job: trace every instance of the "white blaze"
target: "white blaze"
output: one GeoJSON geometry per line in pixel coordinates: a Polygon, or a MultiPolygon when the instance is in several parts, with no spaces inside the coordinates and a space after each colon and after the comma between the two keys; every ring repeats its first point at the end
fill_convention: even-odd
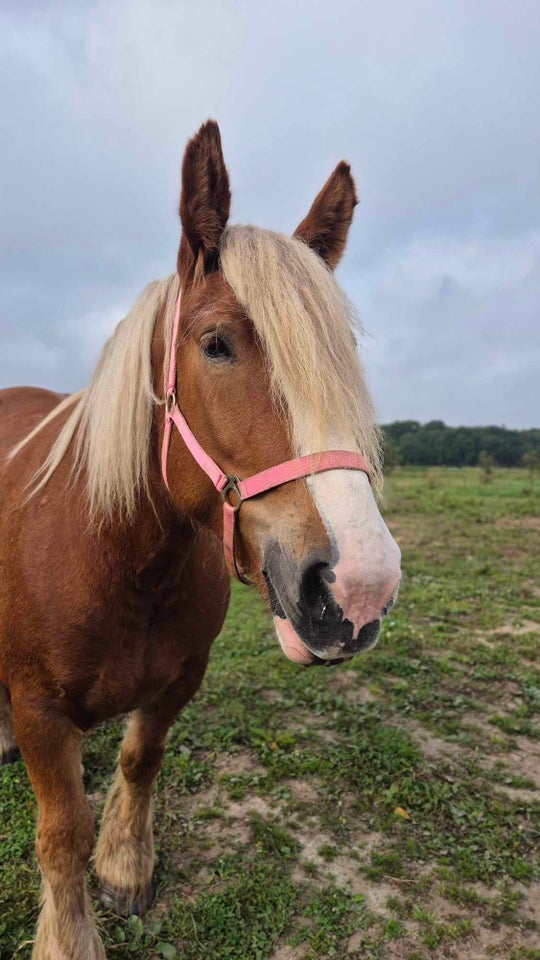
{"type": "Polygon", "coordinates": [[[353,623],[355,636],[362,626],[380,617],[382,610],[390,600],[395,598],[400,580],[400,549],[390,533],[379,511],[367,476],[360,471],[334,470],[312,476],[308,480],[315,504],[324,523],[337,561],[331,563],[336,580],[328,586],[346,618],[353,623]]]}

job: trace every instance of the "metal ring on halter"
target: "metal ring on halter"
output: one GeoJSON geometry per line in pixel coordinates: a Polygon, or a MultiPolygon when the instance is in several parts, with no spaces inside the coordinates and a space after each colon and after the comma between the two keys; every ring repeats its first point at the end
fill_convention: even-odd
{"type": "Polygon", "coordinates": [[[174,390],[167,395],[165,403],[166,413],[169,418],[176,403],[176,395],[174,390]]]}
{"type": "Polygon", "coordinates": [[[239,478],[233,475],[227,475],[227,484],[221,489],[221,493],[223,500],[230,504],[234,511],[238,512],[243,501],[243,498],[238,486],[240,482],[239,478]],[[236,498],[236,503],[230,503],[228,495],[232,490],[232,492],[236,498]]]}

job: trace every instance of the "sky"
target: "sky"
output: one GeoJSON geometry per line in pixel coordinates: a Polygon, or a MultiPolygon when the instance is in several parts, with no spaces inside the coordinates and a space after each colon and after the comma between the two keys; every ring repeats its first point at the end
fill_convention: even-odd
{"type": "Polygon", "coordinates": [[[177,216],[180,162],[186,141],[208,116],[218,119],[233,192],[232,220],[292,233],[338,160],[350,160],[360,199],[338,277],[366,327],[362,357],[380,421],[444,419],[449,424],[498,424],[523,428],[540,425],[540,4],[535,0],[376,0],[145,0],[57,3],[4,0],[0,13],[1,200],[0,387],[26,383],[69,392],[85,385],[105,340],[147,282],[173,271],[180,231],[177,216]]]}

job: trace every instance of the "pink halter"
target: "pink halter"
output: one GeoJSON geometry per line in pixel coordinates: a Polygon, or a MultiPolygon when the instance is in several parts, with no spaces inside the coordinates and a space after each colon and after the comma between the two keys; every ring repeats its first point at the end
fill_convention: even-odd
{"type": "Polygon", "coordinates": [[[176,426],[189,451],[223,497],[223,538],[225,557],[228,569],[242,582],[248,582],[237,565],[234,540],[236,516],[244,501],[288,482],[332,469],[349,469],[362,471],[370,478],[370,469],[366,460],[357,453],[341,450],[319,452],[278,464],[243,480],[223,472],[211,457],[205,452],[192,432],[178,406],[176,395],[177,374],[176,367],[176,345],[180,320],[181,290],[176,305],[170,349],[166,402],[166,416],[161,455],[161,467],[164,480],[168,490],[167,463],[172,427],[176,426]],[[231,494],[234,499],[232,503],[228,499],[231,494]]]}

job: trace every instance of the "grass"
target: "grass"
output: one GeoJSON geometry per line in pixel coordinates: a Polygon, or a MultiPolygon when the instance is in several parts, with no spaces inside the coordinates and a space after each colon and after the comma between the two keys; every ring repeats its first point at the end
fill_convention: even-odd
{"type": "MultiPolygon", "coordinates": [[[[497,471],[490,483],[482,483],[479,470],[399,469],[387,480],[385,515],[403,550],[404,577],[398,605],[387,619],[379,646],[372,652],[333,670],[301,670],[283,659],[262,604],[246,589],[236,585],[226,626],[216,643],[204,689],[174,724],[156,793],[157,902],[146,918],[126,921],[98,909],[107,951],[114,958],[206,960],[323,960],[329,958],[388,960],[465,957],[540,960],[540,672],[538,656],[540,625],[540,500],[522,471],[497,471]]],[[[38,882],[33,853],[34,803],[21,762],[0,770],[0,959],[28,958],[37,910],[38,882]]],[[[84,756],[86,789],[100,812],[121,735],[121,724],[111,724],[88,737],[84,756]]]]}

